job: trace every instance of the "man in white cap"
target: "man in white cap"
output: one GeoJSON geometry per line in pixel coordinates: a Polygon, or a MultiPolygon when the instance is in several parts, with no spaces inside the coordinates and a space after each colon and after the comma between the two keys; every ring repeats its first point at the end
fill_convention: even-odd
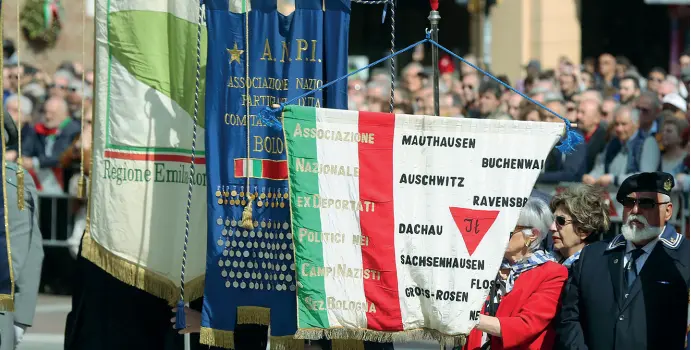
{"type": "Polygon", "coordinates": [[[672,93],[665,95],[662,101],[663,105],[663,110],[669,110],[673,112],[677,118],[685,119],[688,109],[688,105],[686,101],[680,94],[676,93],[672,93]]]}

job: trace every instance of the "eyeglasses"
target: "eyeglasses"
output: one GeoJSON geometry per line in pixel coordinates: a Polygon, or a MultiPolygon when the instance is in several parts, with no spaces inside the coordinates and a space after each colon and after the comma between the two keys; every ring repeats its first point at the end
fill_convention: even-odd
{"type": "Polygon", "coordinates": [[[637,205],[642,209],[652,209],[658,205],[671,203],[669,201],[665,202],[656,202],[656,200],[652,198],[639,198],[639,199],[627,197],[623,199],[622,203],[625,208],[632,208],[637,205]]]}
{"type": "Polygon", "coordinates": [[[62,90],[67,90],[68,87],[65,85],[50,84],[48,87],[50,88],[48,89],[57,88],[58,88],[62,90]]]}
{"type": "Polygon", "coordinates": [[[561,227],[562,227],[573,222],[572,221],[567,219],[563,216],[556,216],[555,219],[556,224],[561,227]]]}

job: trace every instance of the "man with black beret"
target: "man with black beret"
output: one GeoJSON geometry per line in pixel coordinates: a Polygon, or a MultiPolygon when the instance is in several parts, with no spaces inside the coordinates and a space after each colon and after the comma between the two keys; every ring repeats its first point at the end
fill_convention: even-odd
{"type": "Polygon", "coordinates": [[[665,172],[638,173],[624,180],[615,198],[624,206],[621,233],[608,242],[596,242],[584,248],[579,261],[575,263],[564,291],[561,311],[555,320],[556,336],[555,349],[622,349],[684,349],[689,302],[689,241],[668,224],[673,212],[670,194],[674,184],[673,176],[665,172]]]}

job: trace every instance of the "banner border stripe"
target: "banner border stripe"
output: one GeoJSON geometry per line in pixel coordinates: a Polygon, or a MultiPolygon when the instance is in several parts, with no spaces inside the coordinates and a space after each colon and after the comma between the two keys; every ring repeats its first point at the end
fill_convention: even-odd
{"type": "Polygon", "coordinates": [[[377,312],[367,312],[367,328],[375,330],[402,331],[403,327],[397,271],[395,243],[393,158],[394,146],[395,115],[388,113],[360,112],[358,120],[358,133],[376,135],[374,143],[358,142],[359,163],[360,201],[367,200],[377,204],[374,211],[360,211],[360,220],[362,236],[370,238],[369,245],[362,245],[362,269],[371,269],[380,272],[380,280],[364,279],[364,291],[367,302],[375,305],[377,312]]]}
{"type": "MultiPolygon", "coordinates": [[[[288,175],[291,206],[290,215],[293,235],[295,270],[297,290],[297,302],[298,328],[329,328],[328,315],[325,305],[326,301],[324,276],[298,278],[300,274],[302,261],[308,261],[314,266],[323,266],[323,249],[321,244],[307,242],[303,244],[299,238],[299,230],[303,228],[321,234],[320,208],[304,208],[300,211],[304,214],[296,218],[291,208],[297,203],[300,196],[318,194],[318,174],[306,172],[298,172],[292,168],[288,175]],[[307,304],[308,300],[323,301],[322,307],[315,307],[312,303],[312,310],[307,304]]],[[[305,127],[316,128],[316,108],[300,107],[293,107],[285,112],[289,117],[284,119],[284,134],[289,164],[294,163],[296,158],[317,159],[317,140],[313,138],[294,137],[289,135],[301,122],[305,127]]]]}

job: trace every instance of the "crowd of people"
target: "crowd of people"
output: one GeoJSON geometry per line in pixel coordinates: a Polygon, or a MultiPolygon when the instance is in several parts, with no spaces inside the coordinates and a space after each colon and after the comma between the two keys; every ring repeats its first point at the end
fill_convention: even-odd
{"type": "MultiPolygon", "coordinates": [[[[50,193],[68,193],[76,196],[76,183],[82,150],[89,152],[91,144],[91,115],[93,80],[93,70],[86,71],[79,62],[63,62],[53,74],[31,65],[23,63],[18,64],[14,44],[8,40],[3,40],[4,63],[3,68],[3,98],[5,111],[14,121],[21,133],[21,160],[18,147],[10,148],[6,154],[6,161],[20,162],[23,168],[29,171],[40,191],[50,193]]],[[[85,172],[89,170],[87,161],[85,172]]]]}
{"type": "MultiPolygon", "coordinates": [[[[676,190],[689,191],[689,53],[684,53],[679,59],[681,74],[675,77],[659,67],[652,68],[644,78],[626,57],[605,53],[596,58],[586,58],[580,68],[564,57],[559,60],[556,69],[543,69],[540,61],[532,60],[525,67],[525,77],[512,84],[505,75],[498,75],[499,80],[576,124],[585,139],[585,144],[570,155],[562,156],[555,148],[549,156],[538,180],[538,184],[556,184],[562,182],[581,182],[605,187],[618,185],[631,174],[661,170],[673,174],[677,183],[676,190]]],[[[449,57],[442,57],[439,62],[440,80],[440,115],[450,117],[556,122],[563,121],[546,109],[533,103],[505,86],[487,77],[468,64],[457,64],[449,57]]],[[[422,64],[424,53],[418,49],[413,55],[413,62],[404,67],[394,95],[394,113],[431,115],[434,111],[432,79],[422,64]]],[[[350,80],[348,87],[350,109],[388,112],[390,108],[389,77],[385,72],[374,72],[368,82],[357,79],[350,80]]],[[[466,62],[479,65],[475,57],[465,57],[466,62]]]]}
{"type": "MultiPolygon", "coordinates": [[[[678,60],[682,68],[679,76],[670,75],[661,67],[652,68],[644,78],[627,58],[606,53],[595,59],[587,58],[579,68],[566,58],[560,59],[556,69],[542,70],[540,61],[532,60],[525,66],[526,76],[512,84],[505,75],[498,75],[499,79],[577,125],[587,142],[569,156],[563,156],[555,149],[549,156],[537,183],[581,182],[603,186],[619,185],[624,178],[633,173],[659,170],[671,173],[678,183],[675,189],[689,191],[689,56],[686,52],[678,60]]],[[[70,181],[79,162],[82,147],[89,151],[91,137],[80,137],[82,122],[84,133],[91,135],[91,112],[93,81],[93,71],[85,70],[78,62],[64,62],[53,75],[27,64],[17,65],[13,44],[6,39],[4,43],[3,92],[5,109],[22,130],[22,165],[32,173],[41,191],[70,191],[70,181]]],[[[440,112],[442,116],[454,117],[561,122],[558,117],[463,63],[457,64],[449,57],[442,57],[438,63],[440,72],[440,112]]],[[[395,90],[394,111],[399,113],[432,115],[434,111],[432,80],[422,64],[425,51],[415,50],[412,62],[404,67],[395,90]]],[[[385,73],[374,73],[367,82],[352,78],[348,83],[349,108],[354,110],[389,111],[390,77],[385,73]]],[[[12,161],[18,157],[17,150],[9,150],[7,158],[12,161]]],[[[479,64],[474,57],[465,57],[467,62],[479,64]]]]}
{"type": "MultiPolygon", "coordinates": [[[[527,64],[525,77],[512,84],[505,75],[499,79],[547,108],[540,107],[510,89],[482,75],[472,67],[443,56],[440,62],[440,114],[447,117],[562,122],[552,111],[576,124],[586,142],[566,156],[555,149],[549,155],[537,183],[582,182],[551,198],[541,200],[537,194],[527,202],[509,239],[503,263],[475,329],[470,333],[463,349],[585,349],[682,348],[688,320],[689,243],[668,224],[674,208],[669,196],[675,191],[689,192],[689,54],[680,56],[681,75],[674,77],[661,68],[654,68],[643,77],[627,58],[605,53],[579,67],[563,57],[555,69],[543,70],[535,59],[527,64]],[[610,229],[610,213],[601,193],[608,187],[617,188],[616,200],[624,207],[621,230],[611,240],[600,241],[601,234],[610,229]]],[[[3,107],[21,131],[21,149],[9,147],[5,160],[18,162],[27,169],[41,191],[76,194],[76,181],[83,151],[87,158],[91,147],[93,72],[72,61],[61,64],[53,75],[27,64],[17,64],[12,42],[3,42],[3,107]]],[[[424,53],[416,49],[411,63],[404,67],[394,94],[394,113],[431,115],[434,111],[432,80],[421,63],[424,53]]],[[[388,74],[373,73],[368,82],[357,79],[348,81],[349,108],[357,110],[389,111],[390,82],[388,74]]],[[[199,332],[199,312],[188,308],[186,333],[199,332]]],[[[393,349],[393,344],[367,344],[368,349],[393,349]]],[[[258,343],[265,347],[266,329],[258,330],[258,343]]],[[[478,64],[474,57],[465,57],[468,62],[478,64]]],[[[85,174],[89,174],[89,163],[85,162],[85,174]]],[[[21,325],[18,338],[28,325],[21,325]]]]}

